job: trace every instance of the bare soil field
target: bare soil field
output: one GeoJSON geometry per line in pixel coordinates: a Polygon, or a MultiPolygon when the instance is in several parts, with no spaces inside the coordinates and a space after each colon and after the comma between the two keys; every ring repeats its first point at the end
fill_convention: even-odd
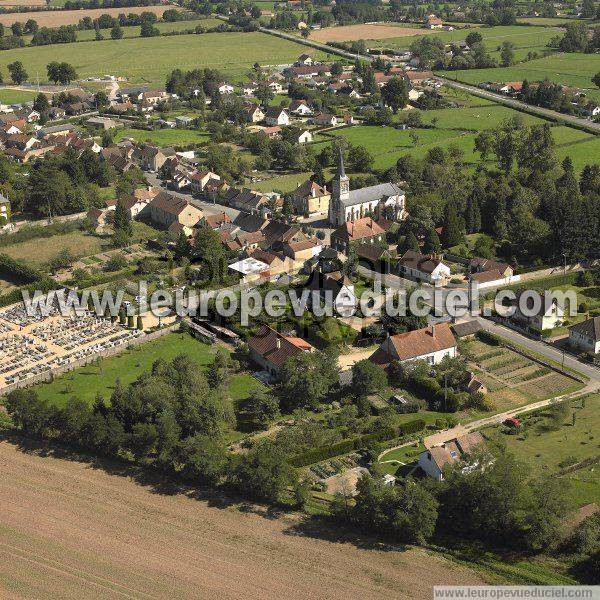
{"type": "Polygon", "coordinates": [[[373,541],[354,534],[352,541],[341,531],[305,522],[299,515],[273,515],[260,506],[237,504],[215,496],[187,493],[152,481],[136,482],[117,463],[97,468],[88,463],[68,460],[29,444],[18,447],[8,433],[0,439],[0,462],[3,482],[0,491],[0,596],[4,598],[135,598],[270,599],[431,598],[433,584],[482,584],[480,575],[418,549],[399,551],[373,545],[373,541]]]}
{"type": "Polygon", "coordinates": [[[72,10],[55,10],[24,12],[5,14],[0,15],[0,21],[3,25],[8,26],[15,22],[24,22],[31,18],[37,22],[39,26],[54,27],[65,25],[77,24],[82,18],[87,17],[94,19],[103,14],[109,14],[115,17],[122,13],[128,14],[130,13],[155,12],[160,19],[163,13],[173,7],[168,5],[160,6],[135,7],[117,8],[94,9],[72,10]]]}
{"type": "Polygon", "coordinates": [[[330,27],[315,31],[310,34],[310,39],[319,42],[335,42],[352,41],[374,39],[382,39],[404,37],[422,35],[432,33],[432,31],[427,29],[403,27],[381,24],[358,24],[338,27],[330,27]]]}
{"type": "Polygon", "coordinates": [[[8,8],[20,6],[47,6],[46,0],[7,0],[0,2],[0,7],[4,7],[8,8]]]}

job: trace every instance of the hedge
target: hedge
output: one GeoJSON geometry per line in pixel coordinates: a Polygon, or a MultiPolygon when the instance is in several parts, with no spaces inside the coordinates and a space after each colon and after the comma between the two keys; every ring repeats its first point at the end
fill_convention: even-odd
{"type": "Polygon", "coordinates": [[[363,448],[373,442],[385,441],[420,431],[424,429],[427,423],[422,419],[416,419],[394,427],[389,427],[382,430],[313,449],[293,457],[289,459],[289,464],[295,467],[302,467],[363,448]]]}
{"type": "Polygon", "coordinates": [[[14,259],[8,255],[0,252],[0,274],[4,278],[19,284],[28,284],[36,282],[42,278],[42,274],[36,270],[14,259]]]}

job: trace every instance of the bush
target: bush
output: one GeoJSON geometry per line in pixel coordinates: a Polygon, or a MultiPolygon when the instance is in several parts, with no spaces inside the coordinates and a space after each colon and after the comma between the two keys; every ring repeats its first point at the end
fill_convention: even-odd
{"type": "Polygon", "coordinates": [[[476,337],[481,341],[493,346],[501,346],[501,341],[500,337],[493,333],[485,330],[481,330],[476,333],[476,337]]]}

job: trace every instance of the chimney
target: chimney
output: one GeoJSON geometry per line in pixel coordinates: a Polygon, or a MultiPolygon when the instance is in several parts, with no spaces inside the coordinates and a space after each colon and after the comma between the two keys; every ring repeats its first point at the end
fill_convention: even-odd
{"type": "Polygon", "coordinates": [[[435,339],[436,331],[436,326],[437,325],[433,324],[431,326],[431,334],[435,339]]]}
{"type": "Polygon", "coordinates": [[[281,341],[279,337],[277,337],[276,342],[276,348],[279,349],[281,348],[281,341]]]}

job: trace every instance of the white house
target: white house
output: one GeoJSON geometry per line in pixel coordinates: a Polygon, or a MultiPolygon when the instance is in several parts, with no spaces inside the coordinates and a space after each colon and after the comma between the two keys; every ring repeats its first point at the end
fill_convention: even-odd
{"type": "Polygon", "coordinates": [[[265,116],[265,121],[267,125],[274,126],[288,126],[290,122],[289,116],[286,110],[282,108],[271,107],[266,110],[265,116]]]}
{"type": "Polygon", "coordinates": [[[289,110],[292,114],[300,116],[309,116],[313,114],[313,111],[305,100],[293,100],[289,107],[289,110]]]}
{"type": "Polygon", "coordinates": [[[463,463],[462,472],[468,472],[477,466],[477,463],[469,463],[466,459],[476,448],[484,444],[483,438],[479,432],[473,432],[435,446],[427,447],[427,442],[425,442],[426,450],[420,454],[418,464],[421,469],[430,477],[438,481],[443,480],[443,469],[458,463],[463,463]]]}
{"type": "Polygon", "coordinates": [[[511,304],[514,308],[514,312],[510,318],[523,327],[530,327],[536,330],[541,331],[552,329],[561,325],[564,319],[564,306],[560,305],[556,299],[542,294],[539,302],[536,302],[536,294],[531,293],[527,290],[519,290],[516,295],[516,299],[511,304]]]}
{"type": "Polygon", "coordinates": [[[374,353],[368,359],[384,368],[394,361],[405,362],[419,360],[423,360],[430,364],[437,364],[445,357],[455,358],[457,354],[457,344],[448,323],[437,323],[422,329],[394,335],[385,339],[374,353]]]}
{"type": "Polygon", "coordinates": [[[300,55],[295,63],[297,65],[312,66],[313,64],[313,60],[311,56],[307,54],[303,54],[301,55],[300,55]]]}
{"type": "Polygon", "coordinates": [[[298,135],[296,139],[297,143],[301,144],[303,143],[312,142],[313,138],[312,134],[309,130],[305,130],[301,132],[298,135]]]}
{"type": "Polygon", "coordinates": [[[225,83],[224,83],[220,85],[217,89],[220,94],[231,94],[234,92],[234,88],[231,84],[225,83]]]}
{"type": "Polygon", "coordinates": [[[594,317],[574,325],[569,328],[569,343],[574,347],[580,350],[594,354],[600,353],[600,317],[594,317]]]}
{"type": "Polygon", "coordinates": [[[450,268],[440,259],[430,255],[424,255],[418,252],[408,249],[398,262],[398,268],[400,276],[411,278],[421,282],[425,282],[434,285],[444,285],[450,277],[451,273],[450,268]]]}

